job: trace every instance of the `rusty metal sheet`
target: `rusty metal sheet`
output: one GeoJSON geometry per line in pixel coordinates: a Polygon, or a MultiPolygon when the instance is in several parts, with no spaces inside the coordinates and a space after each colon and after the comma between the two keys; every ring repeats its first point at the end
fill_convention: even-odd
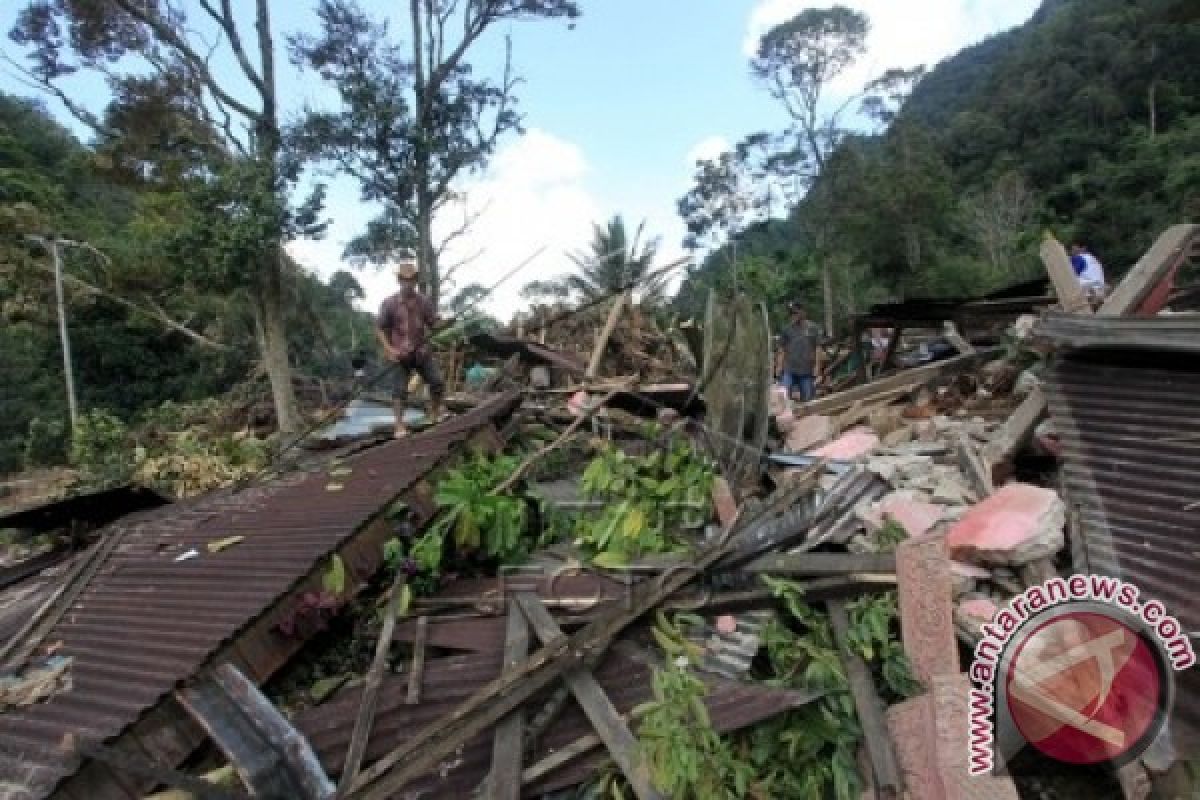
{"type": "MultiPolygon", "coordinates": [[[[476,431],[513,411],[519,396],[509,392],[420,436],[387,443],[344,460],[352,474],[332,480],[326,469],[296,473],[238,493],[223,490],[189,502],[127,517],[115,525],[127,529],[121,544],[44,641],[60,654],[73,656],[73,688],[40,705],[0,714],[0,775],[28,775],[17,783],[38,799],[51,793],[58,782],[79,768],[56,749],[64,734],[85,732],[103,742],[117,736],[189,678],[225,644],[234,641],[254,622],[274,612],[282,599],[327,556],[347,543],[365,524],[476,431]],[[235,531],[246,539],[224,551],[210,554],[206,545],[235,531]],[[174,558],[194,547],[200,557],[178,563],[174,558]],[[305,514],[321,514],[322,526],[305,525],[305,514]],[[22,754],[14,763],[6,763],[5,750],[22,754]],[[295,526],[272,524],[284,514],[295,526]],[[334,480],[344,487],[339,491],[326,491],[334,480]]],[[[128,790],[105,786],[96,796],[141,796],[128,790]]],[[[292,646],[280,634],[276,647],[292,646]]]]}
{"type": "MultiPolygon", "coordinates": [[[[406,705],[407,675],[388,676],[380,692],[375,723],[367,747],[365,764],[371,763],[456,709],[458,705],[500,674],[503,653],[496,651],[440,659],[427,663],[419,705],[406,705]]],[[[760,722],[811,701],[811,695],[706,677],[711,690],[705,701],[717,731],[728,732],[760,722]]],[[[298,713],[292,722],[308,738],[328,772],[337,773],[342,767],[361,696],[361,688],[342,690],[330,703],[298,713]]],[[[405,787],[405,793],[432,798],[467,798],[483,779],[491,765],[492,733],[488,730],[445,761],[436,774],[427,775],[405,787]]],[[[624,714],[652,697],[651,683],[652,671],[645,658],[633,657],[621,647],[613,649],[594,674],[618,711],[624,714]]],[[[592,732],[591,724],[573,699],[547,732],[526,767],[592,732]]],[[[603,748],[567,764],[524,789],[523,796],[532,797],[585,782],[605,758],[603,748]]],[[[538,708],[537,699],[529,707],[538,708]]]]}
{"type": "MultiPolygon", "coordinates": [[[[1117,576],[1136,584],[1146,597],[1160,599],[1194,637],[1200,630],[1200,510],[1195,505],[1200,498],[1200,355],[1156,352],[1116,352],[1080,351],[1059,361],[1051,372],[1047,389],[1051,414],[1064,444],[1063,474],[1069,506],[1078,515],[1087,569],[1117,576]]],[[[1200,752],[1200,671],[1193,669],[1178,675],[1176,705],[1171,725],[1181,752],[1200,752]]],[[[1123,326],[1105,343],[1109,347],[1124,345],[1123,326]]]]}

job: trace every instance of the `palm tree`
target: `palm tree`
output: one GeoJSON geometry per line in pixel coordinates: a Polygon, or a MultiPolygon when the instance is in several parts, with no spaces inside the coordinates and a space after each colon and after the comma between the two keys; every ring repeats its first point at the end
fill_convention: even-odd
{"type": "Polygon", "coordinates": [[[528,300],[540,297],[558,299],[573,296],[583,303],[593,302],[619,293],[632,286],[640,302],[659,303],[665,300],[666,275],[648,277],[653,271],[653,265],[660,241],[656,238],[641,244],[644,222],[640,225],[630,241],[622,216],[616,215],[604,225],[594,225],[593,236],[587,249],[567,255],[579,270],[548,281],[536,281],[526,286],[522,293],[528,300]]]}

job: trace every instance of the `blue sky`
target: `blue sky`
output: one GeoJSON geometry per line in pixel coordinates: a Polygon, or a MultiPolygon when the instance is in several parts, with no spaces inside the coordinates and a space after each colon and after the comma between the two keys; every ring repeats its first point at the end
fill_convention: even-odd
{"type": "MultiPolygon", "coordinates": [[[[527,135],[506,138],[487,172],[467,179],[459,186],[472,210],[485,209],[470,237],[463,241],[457,255],[482,254],[461,271],[460,282],[488,283],[543,247],[545,252],[494,295],[489,310],[506,317],[521,306],[516,292],[527,281],[560,273],[570,267],[564,252],[585,246],[592,225],[620,212],[632,226],[644,220],[649,234],[662,236],[663,259],[681,255],[683,228],[675,213],[675,200],[687,189],[695,156],[711,156],[749,132],[784,127],[786,118],[750,76],[746,60],[757,35],[807,6],[828,6],[832,3],[797,0],[580,0],[585,14],[571,31],[564,22],[527,22],[501,26],[483,43],[474,63],[483,68],[498,65],[504,33],[513,34],[515,66],[525,82],[518,89],[527,135]]],[[[849,0],[846,4],[866,12],[874,23],[867,56],[835,89],[844,97],[887,68],[930,65],[993,33],[1025,21],[1039,0],[849,0]]],[[[325,276],[341,267],[341,247],[373,213],[358,200],[356,186],[346,178],[331,183],[327,214],[333,223],[325,240],[294,242],[289,249],[304,263],[325,276]]],[[[284,114],[296,114],[305,102],[319,104],[327,98],[318,81],[295,70],[280,53],[284,114]]],[[[274,26],[279,35],[312,28],[315,22],[308,1],[275,2],[274,26]]],[[[373,309],[391,288],[390,276],[368,270],[358,275],[368,292],[366,307],[373,309]]],[[[71,84],[72,93],[102,102],[104,85],[88,77],[71,84]]],[[[408,7],[399,0],[367,0],[363,5],[378,15],[408,7]]],[[[19,3],[9,0],[0,11],[0,25],[7,32],[19,3]]],[[[31,94],[8,74],[0,70],[0,89],[31,94]]],[[[20,52],[5,39],[4,51],[18,57],[20,52]]]]}

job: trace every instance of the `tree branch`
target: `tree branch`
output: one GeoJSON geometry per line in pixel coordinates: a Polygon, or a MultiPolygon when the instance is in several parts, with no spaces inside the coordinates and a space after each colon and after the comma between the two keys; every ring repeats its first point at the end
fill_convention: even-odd
{"type": "Polygon", "coordinates": [[[115,135],[114,131],[103,124],[96,115],[74,102],[61,88],[51,82],[41,78],[15,61],[6,51],[0,48],[0,57],[18,73],[13,78],[34,91],[43,91],[49,93],[59,100],[70,114],[80,122],[102,137],[109,137],[115,135]]]}

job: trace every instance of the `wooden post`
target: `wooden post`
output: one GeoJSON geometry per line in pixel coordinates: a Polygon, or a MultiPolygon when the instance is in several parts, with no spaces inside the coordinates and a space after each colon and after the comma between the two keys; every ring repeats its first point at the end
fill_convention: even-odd
{"type": "Polygon", "coordinates": [[[602,359],[609,340],[626,305],[632,302],[632,290],[628,290],[616,298],[604,327],[598,336],[584,377],[589,380],[597,376],[602,359]]]}

